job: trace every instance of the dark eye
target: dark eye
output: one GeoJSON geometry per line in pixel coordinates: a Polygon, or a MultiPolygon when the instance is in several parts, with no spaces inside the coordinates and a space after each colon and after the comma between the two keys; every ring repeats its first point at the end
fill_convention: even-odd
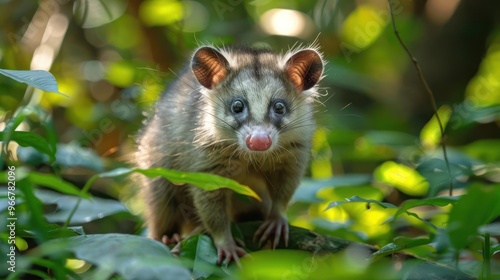
{"type": "Polygon", "coordinates": [[[232,112],[236,114],[242,113],[244,109],[244,103],[240,100],[236,100],[232,102],[231,107],[232,112]]]}
{"type": "Polygon", "coordinates": [[[286,112],[286,108],[285,104],[281,101],[276,101],[273,106],[273,110],[275,114],[281,115],[285,113],[286,112]]]}

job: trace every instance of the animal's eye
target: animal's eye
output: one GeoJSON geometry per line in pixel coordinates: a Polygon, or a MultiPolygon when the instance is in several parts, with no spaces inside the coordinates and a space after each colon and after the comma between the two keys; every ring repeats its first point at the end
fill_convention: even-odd
{"type": "Polygon", "coordinates": [[[231,105],[231,109],[233,113],[238,114],[243,112],[245,107],[243,102],[240,100],[234,100],[231,105]]]}
{"type": "Polygon", "coordinates": [[[273,110],[275,114],[281,115],[285,113],[286,112],[286,108],[285,104],[281,101],[276,101],[273,106],[273,110]]]}

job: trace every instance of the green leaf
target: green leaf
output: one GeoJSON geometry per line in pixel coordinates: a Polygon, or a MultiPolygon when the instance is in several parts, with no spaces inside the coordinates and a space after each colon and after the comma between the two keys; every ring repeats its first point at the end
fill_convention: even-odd
{"type": "MultiPolygon", "coordinates": [[[[424,149],[429,150],[433,150],[438,147],[441,142],[442,137],[440,128],[438,120],[435,114],[431,119],[422,129],[420,135],[420,141],[424,149]]],[[[443,129],[445,129],[449,119],[450,119],[452,113],[452,109],[447,105],[443,105],[438,109],[437,114],[441,122],[443,129]]]]}
{"type": "Polygon", "coordinates": [[[458,249],[462,249],[467,246],[470,236],[478,233],[479,226],[487,224],[500,215],[500,184],[496,184],[487,186],[477,184],[469,187],[468,189],[468,193],[461,197],[450,212],[447,229],[450,241],[454,248],[458,249]]]}
{"type": "Polygon", "coordinates": [[[371,255],[370,260],[372,261],[376,261],[384,257],[393,253],[398,252],[402,250],[428,244],[432,242],[432,240],[428,238],[424,238],[420,237],[418,238],[396,237],[393,243],[389,243],[381,248],[376,252],[371,255]]]}
{"type": "MultiPolygon", "coordinates": [[[[35,148],[31,147],[26,147],[18,146],[16,153],[19,160],[19,161],[25,165],[35,166],[35,167],[45,163],[49,163],[49,156],[36,150],[35,148]]],[[[57,156],[56,158],[56,163],[57,161],[57,156]]]]}
{"type": "Polygon", "coordinates": [[[421,206],[436,206],[441,207],[445,206],[449,204],[454,204],[458,201],[459,197],[453,196],[454,197],[447,196],[444,196],[440,197],[436,197],[420,199],[412,199],[404,201],[399,210],[395,213],[394,218],[395,218],[410,209],[413,208],[421,206]]]}
{"type": "Polygon", "coordinates": [[[49,255],[64,253],[71,253],[77,258],[96,265],[100,269],[110,270],[119,274],[126,279],[164,279],[168,276],[169,279],[191,279],[189,270],[182,266],[187,266],[182,263],[180,259],[173,257],[167,247],[161,243],[146,237],[122,234],[95,234],[64,238],[49,241],[39,247],[38,254],[49,255]]]}
{"type": "Polygon", "coordinates": [[[90,194],[84,193],[74,185],[63,180],[53,175],[34,172],[30,172],[28,176],[29,179],[32,183],[50,188],[59,192],[85,198],[90,198],[90,194]]]}
{"type": "MultiPolygon", "coordinates": [[[[55,151],[51,147],[47,140],[41,136],[32,132],[20,131],[13,131],[11,135],[9,140],[13,140],[23,147],[32,147],[38,151],[49,156],[51,162],[55,161],[56,157],[55,156],[55,151]]],[[[3,139],[7,135],[3,130],[0,134],[0,138],[3,139]]]]}
{"type": "Polygon", "coordinates": [[[216,266],[218,259],[217,252],[215,247],[210,237],[203,234],[198,234],[182,241],[181,248],[180,256],[188,259],[193,260],[193,273],[194,279],[204,279],[214,274],[219,275],[224,275],[224,273],[220,267],[216,266]]]}
{"type": "Polygon", "coordinates": [[[490,251],[491,251],[492,256],[500,252],[500,244],[497,244],[492,246],[490,251]]]}
{"type": "Polygon", "coordinates": [[[79,197],[69,195],[65,195],[47,190],[37,190],[36,195],[44,204],[48,205],[52,204],[57,205],[57,211],[51,212],[44,215],[49,222],[56,223],[61,223],[66,221],[73,211],[76,211],[72,214],[71,223],[74,224],[82,224],[101,219],[119,213],[129,213],[126,207],[120,202],[118,200],[93,197],[87,200],[80,200],[79,197]],[[77,208],[74,206],[78,204],[77,208]]]}
{"type": "Polygon", "coordinates": [[[0,69],[0,73],[19,82],[28,84],[30,86],[43,90],[43,91],[57,93],[67,97],[67,96],[59,91],[56,79],[54,77],[51,73],[43,70],[12,70],[0,69]]]}
{"type": "Polygon", "coordinates": [[[3,131],[4,135],[0,138],[4,144],[2,147],[0,153],[0,169],[4,169],[3,168],[5,153],[7,149],[7,145],[4,145],[13,139],[12,138],[12,134],[15,130],[24,120],[31,110],[26,107],[20,106],[15,112],[13,117],[9,120],[8,121],[3,131]]]}
{"type": "MultiPolygon", "coordinates": [[[[61,226],[57,224],[47,224],[43,231],[46,231],[48,239],[52,239],[61,238],[75,236],[83,234],[83,229],[81,226],[75,227],[71,227],[69,228],[61,226]]],[[[36,235],[29,229],[31,229],[30,225],[20,225],[18,229],[20,230],[19,237],[28,238],[36,238],[36,235]]]]}
{"type": "MultiPolygon", "coordinates": [[[[56,146],[55,163],[63,167],[82,167],[90,169],[97,172],[103,171],[104,167],[103,160],[93,150],[81,147],[74,144],[57,144],[56,146]]],[[[22,162],[36,166],[36,165],[49,162],[48,158],[43,154],[31,147],[19,147],[17,150],[18,157],[22,162]]]]}
{"type": "Polygon", "coordinates": [[[48,240],[48,234],[46,230],[47,226],[47,222],[43,216],[43,206],[40,200],[34,195],[35,188],[31,181],[27,178],[22,178],[24,179],[16,180],[16,189],[20,191],[26,207],[27,213],[31,213],[28,216],[30,228],[31,228],[38,243],[42,243],[48,240]]]}
{"type": "Polygon", "coordinates": [[[160,176],[165,178],[174,184],[192,184],[207,191],[211,191],[223,188],[228,188],[238,193],[252,197],[260,201],[260,197],[250,188],[228,178],[212,174],[194,172],[192,173],[173,170],[169,170],[161,168],[152,168],[150,169],[135,169],[134,171],[150,177],[155,177],[160,176]]]}
{"type": "Polygon", "coordinates": [[[241,259],[243,268],[236,272],[240,275],[235,279],[345,279],[349,277],[334,277],[339,275],[335,273],[335,276],[329,275],[325,278],[324,273],[321,277],[319,276],[326,271],[317,266],[321,265],[324,266],[328,263],[335,263],[324,260],[329,254],[322,256],[322,261],[316,261],[312,253],[301,250],[283,249],[279,250],[262,250],[251,253],[249,256],[241,259]]]}
{"type": "Polygon", "coordinates": [[[426,179],[415,170],[407,166],[391,161],[387,161],[375,169],[374,173],[374,177],[377,182],[384,183],[394,187],[406,194],[415,196],[424,195],[428,192],[429,188],[429,184],[426,179]]]}
{"type": "Polygon", "coordinates": [[[400,206],[398,211],[385,222],[391,222],[395,220],[401,214],[405,213],[418,219],[431,228],[437,231],[437,227],[426,219],[421,218],[415,213],[408,211],[410,209],[415,207],[424,206],[437,206],[441,207],[445,206],[449,204],[454,204],[460,197],[431,197],[433,198],[417,199],[411,199],[406,201],[400,206]]]}
{"type": "Polygon", "coordinates": [[[486,123],[495,122],[500,116],[500,105],[494,105],[485,107],[481,106],[475,106],[471,104],[471,100],[466,100],[459,104],[454,106],[453,114],[450,120],[450,125],[453,130],[457,130],[464,127],[469,126],[475,122],[480,123],[486,123]]]}
{"type": "Polygon", "coordinates": [[[0,172],[0,183],[6,183],[10,180],[9,179],[10,176],[12,180],[12,175],[14,175],[15,179],[15,181],[19,181],[24,179],[29,176],[27,175],[31,172],[30,171],[28,168],[24,167],[15,167],[14,170],[4,171],[5,172],[0,172]]]}
{"type": "Polygon", "coordinates": [[[500,139],[480,139],[469,144],[463,147],[462,150],[469,155],[475,159],[479,159],[485,162],[491,162],[491,163],[500,161],[500,149],[497,147],[500,147],[500,139]]]}
{"type": "Polygon", "coordinates": [[[101,177],[104,176],[109,177],[120,176],[135,172],[139,173],[151,178],[158,177],[162,177],[176,185],[189,184],[196,186],[207,191],[211,191],[223,188],[227,188],[232,190],[237,193],[252,197],[260,201],[260,198],[250,187],[242,185],[235,181],[228,178],[212,174],[196,172],[185,172],[160,168],[141,169],[135,168],[119,168],[108,172],[97,174],[101,177]]]}
{"type": "Polygon", "coordinates": [[[339,188],[344,187],[350,187],[359,186],[370,183],[372,175],[368,174],[347,174],[340,176],[336,176],[326,180],[319,180],[303,179],[299,187],[294,194],[292,200],[295,201],[311,203],[317,202],[321,202],[322,200],[316,196],[321,189],[329,187],[339,188]]]}
{"type": "Polygon", "coordinates": [[[383,208],[397,208],[395,205],[388,203],[375,200],[371,199],[364,199],[357,196],[354,196],[350,198],[346,198],[346,201],[337,201],[330,203],[328,207],[325,210],[344,204],[351,203],[365,203],[369,204],[373,203],[378,205],[382,207],[383,208]]]}
{"type": "Polygon", "coordinates": [[[67,167],[83,167],[88,168],[97,172],[103,171],[104,167],[103,161],[101,157],[94,151],[90,149],[81,147],[74,144],[57,144],[56,162],[62,166],[67,167]]]}

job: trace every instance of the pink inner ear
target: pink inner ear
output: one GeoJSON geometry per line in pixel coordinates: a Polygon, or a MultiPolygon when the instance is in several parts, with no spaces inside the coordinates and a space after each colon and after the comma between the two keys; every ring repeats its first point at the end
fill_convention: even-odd
{"type": "Polygon", "coordinates": [[[209,47],[203,47],[196,52],[193,58],[191,68],[192,66],[192,70],[200,84],[207,88],[211,89],[217,84],[221,82],[227,75],[227,71],[228,63],[224,56],[214,49],[209,47]]]}
{"type": "Polygon", "coordinates": [[[292,83],[301,91],[303,90],[303,81],[301,75],[295,71],[296,72],[290,71],[288,75],[292,83]]]}
{"type": "Polygon", "coordinates": [[[285,67],[285,71],[287,75],[290,80],[300,92],[309,89],[315,85],[319,80],[321,76],[323,69],[323,64],[321,59],[319,55],[316,51],[312,50],[302,50],[293,55],[287,62],[285,67]]]}
{"type": "Polygon", "coordinates": [[[216,65],[213,66],[212,73],[212,84],[217,84],[221,82],[226,76],[226,70],[222,65],[215,63],[217,62],[212,62],[216,65]]]}

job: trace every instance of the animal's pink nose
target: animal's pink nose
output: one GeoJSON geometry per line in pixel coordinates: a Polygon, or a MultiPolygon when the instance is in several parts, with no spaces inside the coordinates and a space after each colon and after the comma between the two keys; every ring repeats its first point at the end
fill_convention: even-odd
{"type": "Polygon", "coordinates": [[[272,140],[271,138],[266,132],[262,131],[255,131],[253,132],[247,136],[246,140],[246,144],[249,149],[255,151],[264,151],[270,148],[272,144],[272,140]]]}

